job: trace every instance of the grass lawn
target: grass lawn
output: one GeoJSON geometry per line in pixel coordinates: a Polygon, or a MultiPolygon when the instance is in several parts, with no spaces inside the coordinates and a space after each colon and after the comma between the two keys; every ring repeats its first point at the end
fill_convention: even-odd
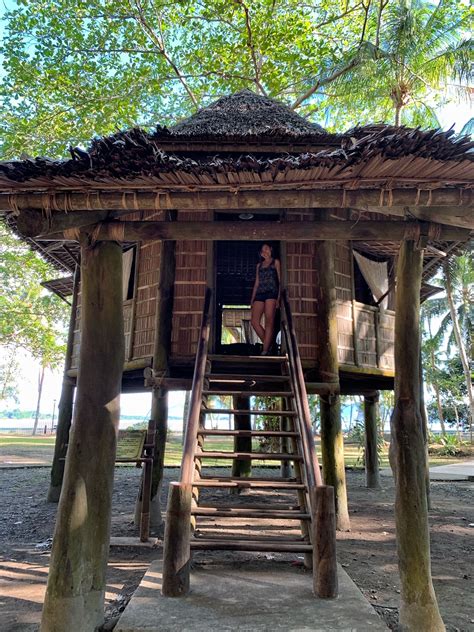
{"type": "MultiPolygon", "coordinates": [[[[41,459],[52,458],[54,450],[55,437],[50,435],[27,436],[17,435],[0,435],[0,458],[4,455],[34,458],[35,454],[41,459]]],[[[182,443],[180,434],[171,433],[168,438],[166,450],[165,466],[179,466],[181,462],[182,443]]],[[[362,467],[361,452],[357,444],[345,443],[345,463],[347,467],[362,467]]],[[[209,451],[233,451],[233,442],[226,437],[206,438],[205,449],[209,451]]],[[[429,462],[431,466],[448,464],[458,462],[458,457],[430,455],[429,462]]],[[[387,449],[384,449],[381,459],[381,468],[389,467],[387,449]]],[[[209,466],[222,465],[223,461],[215,459],[206,459],[205,463],[209,466]]],[[[253,450],[258,452],[258,440],[253,440],[253,450]]],[[[273,461],[263,461],[262,464],[269,465],[277,463],[273,461]]],[[[318,458],[321,457],[318,441],[317,443],[318,458]]]]}

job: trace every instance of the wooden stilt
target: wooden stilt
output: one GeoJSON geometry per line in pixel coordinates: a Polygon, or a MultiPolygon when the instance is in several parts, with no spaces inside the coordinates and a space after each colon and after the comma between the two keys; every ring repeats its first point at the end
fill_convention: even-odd
{"type": "Polygon", "coordinates": [[[395,406],[391,420],[391,461],[395,466],[395,479],[396,491],[395,510],[401,590],[400,625],[402,629],[420,632],[440,632],[445,630],[439,611],[432,583],[426,490],[426,455],[420,411],[419,348],[419,308],[423,253],[419,250],[415,250],[413,241],[406,241],[401,244],[397,270],[395,336],[395,406]]]}
{"type": "Polygon", "coordinates": [[[72,418],[75,385],[75,381],[67,376],[67,372],[71,366],[75,327],[80,274],[80,269],[77,265],[74,275],[73,288],[73,298],[71,308],[63,379],[60,399],[58,406],[58,420],[56,434],[55,446],[51,473],[50,484],[47,497],[48,502],[55,503],[59,501],[64,474],[65,460],[69,438],[69,434],[72,418]]]}
{"type": "Polygon", "coordinates": [[[165,530],[163,560],[163,575],[162,594],[167,597],[181,597],[189,593],[190,585],[190,530],[192,485],[172,482],[169,489],[166,525],[165,530]]]}
{"type": "Polygon", "coordinates": [[[311,489],[312,524],[313,560],[313,593],[322,598],[335,598],[338,594],[338,584],[336,550],[336,523],[334,493],[333,487],[327,486],[318,486],[311,489]]]}
{"type": "MultiPolygon", "coordinates": [[[[251,459],[234,459],[232,466],[232,477],[247,477],[251,476],[252,464],[251,459]]],[[[234,436],[234,452],[252,452],[252,438],[249,434],[248,436],[234,436]]],[[[234,426],[236,430],[251,431],[251,417],[247,414],[238,413],[234,415],[234,426]]],[[[250,409],[250,396],[242,395],[233,397],[233,408],[239,410],[246,410],[250,409]]]]}
{"type": "Polygon", "coordinates": [[[364,396],[364,410],[365,432],[365,460],[366,482],[366,487],[371,488],[380,488],[380,480],[378,456],[377,443],[378,434],[377,427],[377,407],[379,396],[378,391],[376,393],[364,396]]]}
{"type": "MultiPolygon", "coordinates": [[[[317,245],[315,267],[318,272],[318,281],[316,285],[318,359],[322,380],[328,382],[337,382],[339,378],[338,369],[337,316],[334,265],[334,244],[330,242],[322,242],[317,245]]],[[[322,463],[325,483],[334,487],[336,510],[337,530],[350,531],[350,524],[348,510],[344,463],[344,451],[340,409],[340,399],[338,394],[320,395],[322,463]]]]}
{"type": "Polygon", "coordinates": [[[67,454],[64,482],[59,504],[51,557],[49,576],[41,623],[41,632],[89,632],[102,624],[110,530],[111,505],[124,350],[122,298],[122,250],[120,244],[99,242],[94,246],[83,245],[81,251],[81,278],[82,284],[80,365],[74,416],[67,454]]]}

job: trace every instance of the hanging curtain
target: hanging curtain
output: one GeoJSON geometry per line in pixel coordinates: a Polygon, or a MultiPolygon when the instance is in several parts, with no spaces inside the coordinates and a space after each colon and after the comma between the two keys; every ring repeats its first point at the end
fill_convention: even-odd
{"type": "Polygon", "coordinates": [[[128,290],[130,278],[132,267],[134,253],[134,249],[133,247],[123,253],[123,269],[122,278],[123,298],[124,302],[127,298],[128,290]]]}
{"type": "MultiPolygon", "coordinates": [[[[376,302],[388,291],[388,266],[387,262],[379,262],[368,259],[354,250],[354,256],[361,272],[369,287],[376,302]]],[[[388,296],[386,296],[380,304],[381,309],[386,309],[388,304],[388,296]]]]}

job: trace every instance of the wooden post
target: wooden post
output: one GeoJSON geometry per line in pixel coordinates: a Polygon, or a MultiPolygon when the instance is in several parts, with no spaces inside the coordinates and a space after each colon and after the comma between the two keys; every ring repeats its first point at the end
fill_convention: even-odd
{"type": "Polygon", "coordinates": [[[190,529],[192,490],[192,485],[172,482],[169,489],[163,556],[163,573],[162,594],[167,597],[181,597],[189,593],[190,585],[190,561],[191,557],[190,548],[190,529]]]}
{"type": "Polygon", "coordinates": [[[365,432],[365,460],[366,482],[366,487],[371,488],[380,488],[380,480],[378,456],[377,443],[378,434],[377,429],[377,408],[379,397],[378,391],[370,395],[364,395],[364,410],[365,432]]]}
{"type": "MultiPolygon", "coordinates": [[[[235,459],[232,463],[232,476],[239,477],[251,477],[252,463],[251,459],[235,459]]],[[[234,436],[234,452],[252,452],[252,436],[234,436]]],[[[234,414],[234,428],[237,430],[246,430],[250,431],[252,429],[251,422],[251,416],[247,414],[234,414]]],[[[234,409],[250,410],[250,396],[247,395],[233,396],[233,405],[234,409]]],[[[238,490],[241,488],[235,488],[238,490]]]]}
{"type": "MultiPolygon", "coordinates": [[[[317,310],[317,328],[318,362],[322,382],[333,382],[339,379],[338,371],[337,340],[337,321],[335,279],[334,268],[334,244],[330,242],[322,242],[317,244],[315,262],[318,278],[318,282],[316,286],[317,310]]],[[[338,394],[320,396],[321,430],[321,445],[324,480],[326,484],[334,487],[336,508],[337,530],[350,531],[350,525],[347,501],[344,461],[344,451],[340,407],[340,398],[338,394]]]]}
{"type": "Polygon", "coordinates": [[[401,629],[422,632],[440,632],[445,630],[439,611],[431,577],[430,548],[425,480],[426,466],[426,455],[420,411],[419,360],[419,310],[423,252],[415,249],[413,241],[406,241],[401,244],[397,270],[395,337],[395,406],[391,419],[391,461],[394,465],[396,497],[395,510],[401,591],[400,623],[401,629]]]}
{"type": "Polygon", "coordinates": [[[64,481],[59,503],[51,556],[50,568],[41,624],[41,632],[89,632],[102,624],[110,530],[111,506],[124,350],[122,295],[122,250],[120,244],[99,242],[94,246],[82,244],[81,253],[82,309],[80,362],[74,416],[67,455],[64,481]]]}
{"type": "Polygon", "coordinates": [[[80,271],[79,266],[76,266],[73,283],[73,295],[69,325],[63,379],[61,393],[58,408],[58,418],[54,453],[51,471],[50,484],[47,496],[47,501],[55,503],[59,501],[64,474],[65,460],[72,417],[75,385],[75,381],[67,376],[67,372],[71,367],[74,338],[79,287],[80,271]]]}
{"type": "Polygon", "coordinates": [[[313,560],[313,593],[322,598],[335,598],[338,594],[337,562],[336,553],[336,523],[334,493],[334,488],[329,486],[319,486],[311,489],[313,560]]]}
{"type": "MultiPolygon", "coordinates": [[[[168,370],[168,364],[171,351],[171,339],[175,270],[176,265],[174,241],[163,241],[161,247],[161,254],[156,312],[155,338],[153,360],[153,368],[155,375],[164,377],[168,370]]],[[[164,387],[158,386],[153,388],[152,394],[151,417],[156,423],[156,438],[151,490],[150,525],[156,527],[162,525],[160,498],[162,486],[165,451],[168,427],[168,390],[164,387]]],[[[176,213],[168,215],[170,221],[176,218],[176,213]]],[[[138,506],[135,514],[136,518],[139,512],[138,506]]]]}

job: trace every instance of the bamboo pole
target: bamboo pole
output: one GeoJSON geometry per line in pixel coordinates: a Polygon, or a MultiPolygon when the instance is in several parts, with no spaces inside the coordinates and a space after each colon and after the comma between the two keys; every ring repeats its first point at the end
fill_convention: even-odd
{"type": "Polygon", "coordinates": [[[425,482],[426,456],[420,411],[419,330],[419,311],[423,253],[419,250],[415,250],[413,241],[402,242],[397,269],[395,336],[395,406],[391,420],[391,433],[390,456],[394,467],[396,496],[395,510],[401,591],[400,624],[403,629],[421,632],[440,632],[445,630],[439,611],[432,583],[427,503],[425,482]]]}
{"type": "MultiPolygon", "coordinates": [[[[252,463],[251,459],[235,459],[232,464],[232,477],[247,477],[251,476],[252,467],[252,463]]],[[[234,436],[234,452],[246,452],[250,453],[252,450],[252,439],[251,435],[234,436]]],[[[234,429],[244,431],[246,430],[251,431],[251,415],[240,412],[237,414],[234,413],[234,429]]],[[[239,410],[246,410],[250,409],[250,395],[233,396],[233,408],[239,410]]]]}
{"type": "Polygon", "coordinates": [[[83,245],[81,249],[81,335],[80,366],[74,416],[67,455],[64,482],[59,504],[51,557],[49,576],[41,623],[41,632],[90,632],[102,624],[110,530],[111,506],[124,348],[122,297],[122,248],[117,243],[97,243],[93,248],[83,245]]]}
{"type": "Polygon", "coordinates": [[[55,503],[59,501],[64,474],[65,460],[73,411],[73,406],[75,385],[75,381],[67,376],[67,371],[70,369],[71,365],[79,288],[80,270],[80,266],[76,266],[73,281],[73,296],[69,323],[67,343],[61,394],[58,406],[58,418],[54,453],[50,479],[50,484],[46,501],[55,503]]]}

